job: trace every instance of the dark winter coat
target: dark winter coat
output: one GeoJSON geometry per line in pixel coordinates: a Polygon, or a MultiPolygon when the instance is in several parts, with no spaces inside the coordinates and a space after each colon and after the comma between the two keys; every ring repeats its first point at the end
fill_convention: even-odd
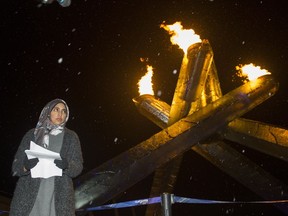
{"type": "MultiPolygon", "coordinates": [[[[72,179],[80,174],[83,168],[83,161],[81,148],[79,139],[77,135],[74,131],[65,128],[65,130],[62,147],[60,153],[61,157],[68,159],[68,168],[63,171],[63,176],[55,176],[55,207],[57,216],[71,216],[75,215],[75,204],[74,191],[72,179]]],[[[33,130],[28,131],[23,138],[15,156],[12,167],[12,174],[19,177],[10,208],[10,216],[28,216],[33,207],[38,191],[41,179],[39,178],[31,178],[30,172],[24,172],[23,166],[24,159],[26,155],[24,151],[30,148],[30,141],[34,141],[34,128],[33,130]]]]}

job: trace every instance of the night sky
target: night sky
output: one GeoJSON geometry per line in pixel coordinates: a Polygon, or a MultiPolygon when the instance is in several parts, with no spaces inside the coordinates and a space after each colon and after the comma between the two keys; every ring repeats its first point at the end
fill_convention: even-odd
{"type": "MultiPolygon", "coordinates": [[[[203,39],[208,39],[214,51],[214,57],[222,89],[224,94],[241,85],[240,79],[235,76],[235,65],[253,63],[270,71],[280,84],[279,92],[243,117],[288,128],[288,114],[287,110],[288,96],[287,73],[288,51],[287,1],[261,0],[192,0],[142,0],[72,0],[71,7],[63,8],[56,2],[50,5],[42,5],[33,0],[1,0],[0,18],[1,37],[0,80],[1,111],[0,126],[1,141],[0,150],[0,192],[11,197],[17,179],[11,176],[11,166],[14,155],[25,132],[36,126],[40,112],[46,103],[55,98],[62,98],[67,102],[70,109],[70,118],[66,127],[76,131],[80,138],[84,160],[84,169],[83,174],[141,142],[161,130],[139,113],[131,99],[138,96],[137,82],[146,72],[146,64],[139,60],[146,57],[148,63],[154,67],[153,83],[155,92],[161,92],[160,99],[171,104],[178,77],[173,71],[180,70],[183,53],[177,46],[171,45],[169,34],[159,26],[165,21],[168,25],[180,20],[185,29],[192,28],[203,39]]],[[[174,194],[178,196],[220,200],[260,200],[260,198],[195,153],[190,151],[185,153],[174,194]]],[[[271,205],[216,205],[210,206],[198,205],[174,204],[172,215],[283,215],[271,205]]],[[[230,142],[230,144],[283,182],[288,184],[287,163],[230,142]]],[[[148,198],[153,176],[151,175],[122,194],[118,195],[114,202],[148,198]]],[[[97,215],[114,215],[114,210],[97,212],[97,215]]],[[[120,215],[132,215],[131,209],[121,209],[120,215]]],[[[141,216],[145,207],[135,207],[134,211],[141,216]]]]}

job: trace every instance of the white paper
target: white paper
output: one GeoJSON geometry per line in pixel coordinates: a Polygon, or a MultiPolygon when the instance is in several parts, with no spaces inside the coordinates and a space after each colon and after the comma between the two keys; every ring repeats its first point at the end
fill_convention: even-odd
{"type": "Polygon", "coordinates": [[[62,169],[58,168],[54,163],[55,158],[56,159],[61,160],[60,154],[46,149],[36,144],[32,141],[30,143],[30,150],[24,150],[27,155],[28,159],[37,158],[39,159],[39,161],[35,167],[34,167],[30,170],[32,179],[33,178],[48,178],[54,176],[62,176],[62,169]]]}

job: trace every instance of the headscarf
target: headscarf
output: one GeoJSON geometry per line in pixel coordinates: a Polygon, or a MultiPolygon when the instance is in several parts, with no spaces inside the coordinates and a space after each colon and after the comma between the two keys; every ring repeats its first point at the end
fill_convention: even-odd
{"type": "Polygon", "coordinates": [[[46,104],[44,108],[42,109],[38,122],[34,131],[35,141],[38,145],[45,147],[49,146],[49,134],[56,135],[63,132],[65,125],[68,120],[69,116],[69,109],[65,101],[61,99],[54,99],[46,104]],[[58,103],[62,103],[65,105],[67,112],[66,119],[59,125],[55,125],[51,122],[50,118],[50,114],[52,110],[58,103]]]}

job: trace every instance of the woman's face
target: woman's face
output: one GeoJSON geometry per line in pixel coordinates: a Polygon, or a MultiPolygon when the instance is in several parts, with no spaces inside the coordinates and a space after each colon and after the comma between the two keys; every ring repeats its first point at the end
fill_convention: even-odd
{"type": "Polygon", "coordinates": [[[62,103],[58,103],[52,110],[50,114],[50,118],[51,122],[55,125],[59,125],[63,123],[65,121],[67,114],[67,110],[64,104],[62,103]]]}

